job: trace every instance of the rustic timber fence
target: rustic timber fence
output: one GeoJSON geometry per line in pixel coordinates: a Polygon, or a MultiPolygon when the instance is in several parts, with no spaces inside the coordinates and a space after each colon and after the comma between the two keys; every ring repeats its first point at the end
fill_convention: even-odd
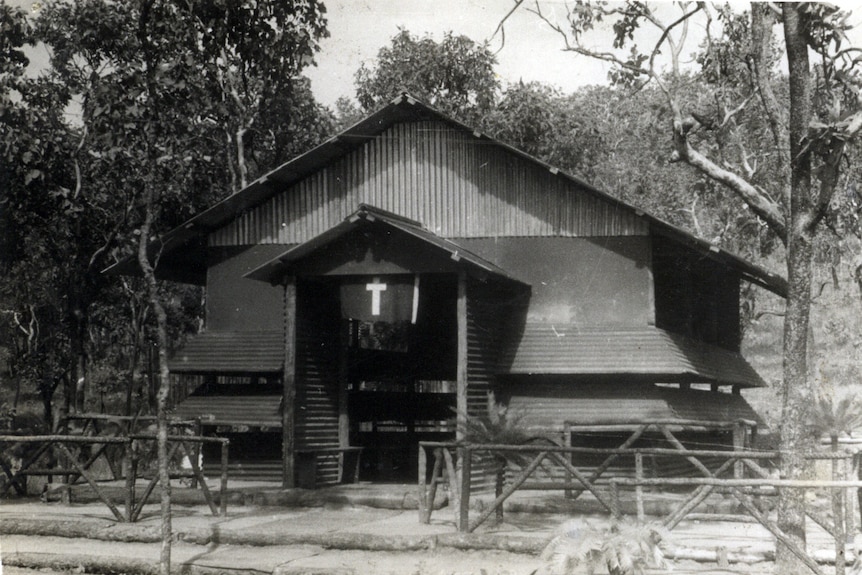
{"type": "MultiPolygon", "coordinates": [[[[780,453],[775,451],[733,450],[704,450],[688,449],[681,445],[677,448],[595,448],[549,445],[487,445],[460,443],[420,442],[418,491],[420,523],[429,523],[439,485],[447,485],[457,529],[462,532],[472,532],[501,509],[506,500],[519,490],[559,491],[567,493],[588,491],[612,517],[621,517],[620,488],[624,487],[634,491],[636,511],[639,520],[645,520],[645,500],[650,493],[644,488],[694,488],[659,521],[667,528],[673,529],[712,493],[730,494],[737,500],[742,509],[764,527],[815,573],[821,573],[816,561],[788,537],[769,516],[768,506],[764,505],[763,496],[774,495],[781,489],[817,489],[832,492],[832,519],[812,509],[806,509],[807,515],[834,539],[836,574],[843,575],[845,568],[845,544],[854,531],[853,497],[848,497],[848,490],[862,488],[862,480],[850,480],[853,453],[818,453],[807,455],[808,459],[833,461],[831,480],[788,480],[775,477],[763,462],[780,460],[780,453]],[[525,462],[496,496],[495,500],[475,517],[470,517],[471,478],[472,461],[477,454],[503,456],[518,453],[525,462]],[[700,477],[645,477],[643,461],[645,457],[683,458],[698,473],[700,477]],[[600,486],[596,480],[609,466],[609,460],[630,456],[635,462],[634,477],[611,477],[600,486]],[[604,462],[590,474],[574,465],[579,456],[605,456],[604,462]],[[553,473],[544,468],[548,462],[565,473],[553,473]],[[429,480],[428,473],[429,451],[435,457],[429,480]],[[705,461],[714,465],[711,470],[705,461]]],[[[716,515],[714,519],[729,519],[723,515],[716,515]]],[[[698,515],[702,520],[710,515],[698,515]]]]}
{"type": "MultiPolygon", "coordinates": [[[[27,495],[26,477],[31,476],[60,476],[64,489],[64,497],[68,501],[69,489],[81,479],[87,483],[100,501],[106,505],[119,522],[136,522],[158,482],[158,474],[154,473],[149,477],[139,473],[139,465],[156,441],[155,433],[137,433],[118,436],[38,435],[29,436],[0,435],[0,467],[8,480],[0,489],[0,498],[13,488],[21,495],[27,495]],[[108,489],[91,471],[92,464],[101,457],[105,457],[108,446],[121,446],[123,454],[122,472],[115,479],[124,479],[124,513],[119,510],[108,494],[108,489]],[[52,453],[55,464],[45,468],[35,467],[43,456],[52,453]],[[9,455],[15,451],[27,451],[24,446],[33,446],[21,460],[20,464],[15,464],[9,455]],[[137,497],[137,479],[149,479],[143,493],[137,497]]],[[[223,438],[183,435],[168,435],[168,461],[178,456],[185,457],[190,463],[191,470],[170,470],[170,479],[191,478],[200,488],[213,515],[226,515],[227,495],[227,470],[229,439],[223,438]],[[221,444],[221,469],[218,507],[206,482],[197,458],[203,443],[221,444]]]]}

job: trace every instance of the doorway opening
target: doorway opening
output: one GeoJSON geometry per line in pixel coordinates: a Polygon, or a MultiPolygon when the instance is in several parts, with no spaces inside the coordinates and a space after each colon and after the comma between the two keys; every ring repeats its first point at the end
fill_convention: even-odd
{"type": "Polygon", "coordinates": [[[347,368],[348,413],[350,424],[350,444],[364,447],[359,477],[361,481],[383,482],[407,482],[416,480],[419,441],[449,441],[455,438],[455,423],[457,356],[457,279],[451,274],[422,274],[415,320],[372,321],[349,318],[343,321],[347,336],[346,356],[347,368]]]}

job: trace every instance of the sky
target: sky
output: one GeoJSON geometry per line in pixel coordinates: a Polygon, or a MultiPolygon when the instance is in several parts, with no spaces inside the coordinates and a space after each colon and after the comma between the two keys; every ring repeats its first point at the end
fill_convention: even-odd
{"type": "Polygon", "coordinates": [[[515,3],[511,0],[331,0],[326,2],[330,37],[322,41],[316,67],[305,72],[312,82],[312,88],[322,104],[331,105],[340,96],[351,96],[354,92],[353,76],[362,63],[372,63],[379,49],[387,44],[398,32],[399,27],[407,28],[414,36],[428,35],[439,41],[447,31],[465,35],[477,42],[488,41],[492,51],[497,51],[497,71],[502,83],[539,80],[569,91],[586,84],[605,83],[608,69],[605,65],[563,52],[561,38],[535,16],[522,9],[513,14],[505,25],[505,45],[494,31],[515,3]]]}
{"type": "MultiPolygon", "coordinates": [[[[340,96],[352,97],[354,93],[354,74],[362,63],[372,63],[379,49],[388,44],[401,26],[420,38],[426,34],[439,41],[447,31],[465,35],[477,42],[488,41],[498,60],[496,69],[502,86],[519,81],[541,81],[569,92],[581,86],[606,83],[608,68],[606,64],[564,51],[562,38],[537,17],[522,7],[506,21],[504,45],[499,33],[495,34],[498,25],[514,5],[514,0],[325,0],[330,36],[320,42],[321,49],[316,58],[317,66],[306,69],[305,74],[311,79],[313,93],[322,104],[332,106],[340,96]]],[[[850,22],[859,26],[851,37],[853,45],[862,47],[862,8],[856,8],[850,22]]],[[[565,22],[564,0],[542,0],[543,11],[557,11],[557,21],[565,22]]],[[[607,46],[610,29],[600,27],[590,40],[597,46],[607,46]]],[[[38,0],[5,0],[9,3],[31,9],[39,4],[38,0]]],[[[46,55],[35,53],[30,56],[37,66],[40,60],[47,61],[46,55]]],[[[664,2],[664,9],[672,9],[670,2],[664,2]]],[[[838,0],[852,5],[854,0],[838,0]]]]}
{"type": "MultiPolygon", "coordinates": [[[[520,81],[541,81],[569,92],[582,86],[607,83],[608,65],[564,50],[563,38],[538,17],[524,8],[532,2],[527,2],[507,20],[505,28],[505,45],[495,32],[499,23],[514,6],[514,0],[325,0],[331,37],[322,41],[317,67],[306,71],[312,82],[312,89],[321,103],[331,106],[339,96],[352,96],[354,92],[353,78],[355,72],[363,62],[372,63],[378,51],[403,27],[416,36],[429,34],[438,42],[446,31],[465,35],[477,42],[488,41],[498,60],[497,72],[503,85],[520,81]]],[[[850,35],[853,45],[862,47],[862,5],[856,5],[858,0],[833,0],[832,3],[854,11],[849,22],[858,26],[850,35]]],[[[542,8],[554,21],[565,22],[565,2],[561,0],[542,0],[542,8]]],[[[596,46],[607,48],[612,31],[609,26],[598,25],[595,34],[587,41],[596,46]]],[[[679,14],[668,0],[658,9],[673,10],[676,18],[679,14]]],[[[732,5],[746,8],[750,3],[731,0],[732,5]]],[[[691,33],[703,33],[695,27],[691,33]]]]}

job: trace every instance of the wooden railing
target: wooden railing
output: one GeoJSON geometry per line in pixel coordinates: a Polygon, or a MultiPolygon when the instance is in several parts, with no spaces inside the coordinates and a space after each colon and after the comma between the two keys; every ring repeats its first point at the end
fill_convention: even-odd
{"type": "MultiPolygon", "coordinates": [[[[117,520],[123,522],[136,522],[159,480],[156,472],[150,478],[141,496],[137,497],[136,486],[138,478],[148,479],[139,474],[139,465],[146,450],[142,447],[156,441],[156,434],[130,434],[119,436],[44,435],[23,436],[13,435],[0,435],[0,466],[7,479],[6,484],[0,487],[0,498],[13,488],[21,495],[27,495],[26,477],[31,476],[61,477],[67,498],[70,487],[82,478],[90,487],[98,499],[107,506],[117,520]],[[124,482],[124,512],[121,512],[109,496],[105,484],[91,472],[92,465],[101,457],[105,457],[107,446],[118,446],[123,449],[122,478],[124,482]],[[9,454],[26,445],[33,446],[19,464],[13,463],[9,454]],[[35,467],[43,456],[53,450],[56,464],[43,468],[35,467]]],[[[227,469],[229,440],[224,438],[183,435],[168,435],[168,461],[174,460],[178,456],[188,459],[191,470],[171,470],[170,479],[190,478],[200,488],[213,515],[227,515],[227,469]],[[206,443],[220,444],[221,454],[220,496],[218,507],[207,485],[198,461],[201,445],[206,443]]]]}
{"type": "Polygon", "coordinates": [[[782,489],[824,489],[834,494],[831,519],[809,508],[805,513],[834,538],[836,573],[844,574],[846,538],[855,531],[852,500],[847,491],[862,489],[862,480],[849,479],[853,454],[844,453],[817,453],[808,455],[807,459],[833,461],[831,480],[788,480],[775,477],[763,462],[778,462],[781,453],[774,451],[737,450],[690,450],[681,445],[677,448],[638,448],[626,447],[607,449],[550,445],[482,445],[478,444],[421,442],[419,450],[419,468],[418,491],[420,522],[429,524],[439,486],[447,485],[450,504],[454,510],[456,528],[462,532],[472,532],[493,515],[501,511],[506,500],[519,490],[556,490],[565,493],[589,491],[610,516],[621,517],[620,487],[634,490],[635,512],[640,520],[645,520],[645,500],[650,493],[644,488],[693,488],[660,521],[666,528],[673,529],[713,492],[731,494],[744,511],[762,525],[816,573],[820,573],[818,565],[805,549],[801,549],[782,531],[756,501],[762,496],[775,495],[782,489]],[[516,452],[526,462],[513,472],[490,506],[486,506],[476,517],[470,517],[471,475],[472,460],[479,453],[503,458],[516,452]],[[645,477],[643,458],[653,456],[680,458],[688,462],[698,476],[690,477],[645,477]],[[607,467],[608,458],[633,457],[635,464],[634,477],[611,477],[602,485],[597,484],[597,479],[607,467]],[[578,456],[604,456],[606,461],[590,474],[574,465],[578,456]],[[546,461],[565,473],[544,473],[545,477],[536,478],[546,461]],[[429,452],[433,454],[434,462],[429,480],[428,473],[429,452]],[[705,464],[705,460],[714,464],[712,469],[705,464]]]}

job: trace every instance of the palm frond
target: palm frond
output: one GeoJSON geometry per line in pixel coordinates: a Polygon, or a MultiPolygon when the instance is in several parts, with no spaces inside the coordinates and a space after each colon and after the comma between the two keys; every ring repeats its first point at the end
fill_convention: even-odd
{"type": "Polygon", "coordinates": [[[611,575],[643,575],[647,568],[665,568],[666,564],[660,544],[667,536],[667,531],[659,525],[650,523],[641,523],[628,518],[613,520],[608,527],[597,528],[586,522],[579,524],[572,522],[564,523],[542,553],[541,558],[553,573],[574,573],[577,567],[582,566],[592,573],[598,568],[605,567],[611,575]]]}
{"type": "Polygon", "coordinates": [[[848,394],[837,400],[831,395],[823,394],[814,401],[809,412],[809,426],[815,435],[837,436],[843,434],[851,435],[856,430],[862,427],[862,403],[855,396],[848,394]]]}

